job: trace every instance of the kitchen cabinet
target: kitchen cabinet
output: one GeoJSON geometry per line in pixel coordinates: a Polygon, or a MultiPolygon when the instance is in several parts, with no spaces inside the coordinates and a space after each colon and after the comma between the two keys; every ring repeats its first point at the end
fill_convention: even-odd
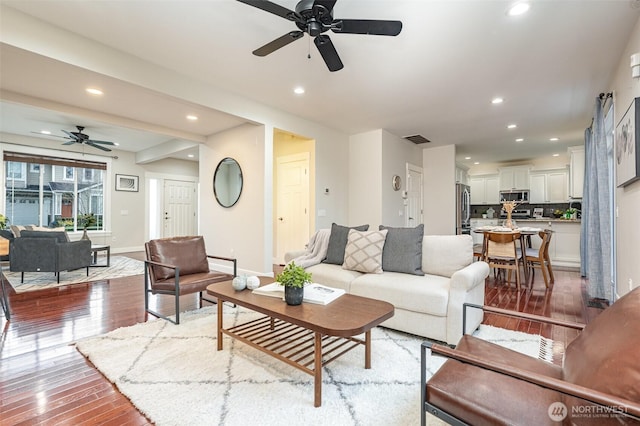
{"type": "Polygon", "coordinates": [[[474,176],[470,177],[469,182],[471,190],[471,204],[499,204],[499,175],[481,175],[479,176],[474,176]]]}
{"type": "MultiPolygon", "coordinates": [[[[551,260],[552,266],[573,267],[580,268],[580,242],[581,224],[577,221],[568,221],[554,220],[552,221],[520,220],[517,225],[545,229],[550,229],[554,231],[549,246],[549,255],[551,260]]],[[[532,247],[538,249],[542,240],[536,236],[532,236],[532,247]]]]}
{"type": "Polygon", "coordinates": [[[456,166],[455,172],[456,174],[456,183],[459,183],[467,185],[469,184],[468,174],[466,169],[460,166],[456,166]]]}
{"type": "Polygon", "coordinates": [[[573,199],[581,199],[583,196],[583,190],[585,167],[585,151],[584,146],[577,146],[575,147],[569,147],[568,149],[570,157],[569,184],[569,197],[573,199]]]}
{"type": "Polygon", "coordinates": [[[529,186],[530,192],[530,204],[553,203],[564,203],[568,202],[568,173],[566,169],[559,169],[555,170],[541,171],[531,173],[529,186]]]}
{"type": "Polygon", "coordinates": [[[524,189],[529,189],[529,184],[530,166],[515,166],[511,167],[499,168],[499,181],[500,179],[499,188],[501,190],[524,189]]]}

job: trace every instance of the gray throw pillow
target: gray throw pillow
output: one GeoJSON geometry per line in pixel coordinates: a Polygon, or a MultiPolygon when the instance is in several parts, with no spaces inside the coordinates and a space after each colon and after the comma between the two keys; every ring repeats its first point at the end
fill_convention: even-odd
{"type": "Polygon", "coordinates": [[[326,258],[322,262],[327,263],[341,265],[344,263],[345,248],[347,243],[348,237],[349,229],[354,229],[360,231],[367,231],[369,227],[368,224],[350,228],[332,223],[331,232],[329,240],[326,258]]]}
{"type": "Polygon", "coordinates": [[[380,225],[378,229],[382,230],[387,229],[388,231],[383,251],[382,260],[382,267],[383,271],[399,272],[422,276],[424,273],[422,269],[422,242],[424,234],[424,225],[421,224],[413,228],[396,228],[380,225]]]}

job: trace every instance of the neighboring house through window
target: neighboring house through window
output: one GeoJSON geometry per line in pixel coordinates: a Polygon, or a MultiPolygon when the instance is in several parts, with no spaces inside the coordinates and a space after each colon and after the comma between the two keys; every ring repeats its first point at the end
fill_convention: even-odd
{"type": "Polygon", "coordinates": [[[5,201],[5,214],[13,225],[35,225],[49,227],[65,226],[68,231],[82,230],[84,222],[84,215],[93,214],[97,222],[88,229],[95,230],[104,230],[104,183],[107,167],[106,163],[87,161],[56,157],[30,155],[25,153],[16,153],[4,151],[4,159],[6,176],[5,201]],[[27,164],[31,173],[27,174],[27,164]]]}

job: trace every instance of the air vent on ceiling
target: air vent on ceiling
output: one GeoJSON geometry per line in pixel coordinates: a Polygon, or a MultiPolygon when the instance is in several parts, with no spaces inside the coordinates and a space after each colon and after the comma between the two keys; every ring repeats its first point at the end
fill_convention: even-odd
{"type": "Polygon", "coordinates": [[[414,135],[410,136],[407,136],[404,138],[416,144],[430,143],[431,141],[425,138],[424,136],[420,135],[414,135]]]}

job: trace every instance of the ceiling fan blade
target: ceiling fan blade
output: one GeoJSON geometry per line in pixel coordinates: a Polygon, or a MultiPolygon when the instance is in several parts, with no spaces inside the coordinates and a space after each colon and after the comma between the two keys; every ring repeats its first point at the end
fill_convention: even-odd
{"type": "Polygon", "coordinates": [[[94,140],[90,139],[85,142],[89,143],[93,143],[109,145],[115,145],[115,143],[113,142],[108,141],[94,140]]]}
{"type": "Polygon", "coordinates": [[[76,143],[78,143],[78,142],[74,140],[70,140],[70,141],[64,143],[61,145],[72,145],[76,143]]]}
{"type": "Polygon", "coordinates": [[[67,134],[69,138],[70,138],[74,141],[78,140],[79,138],[74,134],[65,130],[62,130],[63,133],[67,134]]]}
{"type": "Polygon", "coordinates": [[[305,34],[301,31],[292,31],[276,39],[253,51],[254,55],[263,57],[287,45],[296,40],[301,38],[305,34]]]}
{"type": "Polygon", "coordinates": [[[324,35],[319,35],[314,39],[314,43],[318,49],[326,64],[328,68],[331,72],[337,71],[343,68],[343,64],[331,40],[328,36],[324,35]]]}
{"type": "Polygon", "coordinates": [[[266,0],[236,0],[242,3],[249,5],[292,21],[295,21],[300,18],[295,12],[282,6],[266,0]]]}
{"type": "Polygon", "coordinates": [[[332,31],[338,33],[363,34],[377,35],[396,36],[401,32],[402,26],[402,21],[376,20],[366,20],[344,19],[335,20],[332,24],[332,31]]]}
{"type": "Polygon", "coordinates": [[[104,147],[100,145],[95,145],[97,144],[92,143],[92,141],[88,141],[87,144],[87,145],[91,146],[95,148],[97,148],[104,151],[111,151],[111,149],[104,147]]]}

